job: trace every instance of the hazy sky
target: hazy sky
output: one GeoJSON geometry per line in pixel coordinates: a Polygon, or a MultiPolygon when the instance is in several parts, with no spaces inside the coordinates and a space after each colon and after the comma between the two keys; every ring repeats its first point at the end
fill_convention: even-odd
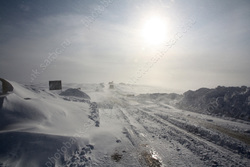
{"type": "Polygon", "coordinates": [[[205,87],[215,87],[219,85],[232,86],[250,85],[250,0],[202,0],[168,0],[88,0],[41,0],[31,1],[9,0],[0,2],[0,77],[19,82],[34,83],[44,82],[55,79],[60,79],[64,82],[83,83],[97,83],[109,81],[151,85],[184,90],[205,87]]]}

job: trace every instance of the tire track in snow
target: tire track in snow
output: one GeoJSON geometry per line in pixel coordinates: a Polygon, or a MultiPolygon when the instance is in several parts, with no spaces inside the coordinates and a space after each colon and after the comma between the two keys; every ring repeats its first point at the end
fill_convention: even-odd
{"type": "Polygon", "coordinates": [[[162,163],[161,159],[158,154],[154,149],[149,143],[150,143],[147,138],[147,136],[142,132],[146,130],[142,127],[138,127],[139,123],[132,118],[128,116],[125,109],[119,105],[115,105],[115,108],[117,108],[117,114],[120,120],[124,120],[125,122],[123,132],[129,140],[134,147],[134,148],[130,150],[130,153],[137,157],[138,161],[141,166],[149,166],[151,167],[152,165],[156,167],[165,166],[162,163]],[[147,156],[146,158],[144,157],[147,156]]]}
{"type": "MultiPolygon", "coordinates": [[[[140,117],[144,116],[143,118],[149,119],[155,123],[168,127],[169,131],[161,130],[166,133],[168,134],[166,135],[161,135],[161,137],[165,138],[168,140],[174,140],[178,142],[184,147],[188,149],[201,159],[205,164],[209,166],[214,165],[222,165],[229,166],[233,165],[238,166],[244,165],[242,166],[247,166],[249,160],[244,158],[225,149],[217,145],[199,137],[192,134],[184,129],[182,129],[171,123],[159,117],[157,117],[150,113],[150,114],[144,111],[137,108],[137,110],[133,112],[135,113],[140,117]]],[[[144,122],[141,118],[137,120],[142,124],[144,124],[144,122]]],[[[151,129],[146,126],[145,124],[145,128],[151,129]]]]}
{"type": "Polygon", "coordinates": [[[147,129],[147,126],[145,126],[139,121],[135,119],[128,108],[122,108],[120,107],[121,114],[122,114],[124,118],[132,129],[134,135],[129,135],[131,136],[136,136],[136,139],[134,138],[136,142],[137,143],[136,148],[141,147],[141,145],[143,145],[147,147],[147,149],[151,151],[159,159],[162,164],[162,166],[194,166],[194,161],[197,166],[200,166],[204,164],[197,158],[195,157],[188,157],[188,158],[181,155],[180,154],[179,149],[177,152],[175,147],[179,147],[174,144],[167,141],[163,138],[161,139],[157,139],[151,131],[147,129]],[[182,159],[180,159],[176,157],[180,157],[182,159]],[[193,161],[190,161],[191,158],[193,161]],[[172,161],[175,160],[175,162],[172,161]]]}
{"type": "MultiPolygon", "coordinates": [[[[147,125],[145,126],[135,119],[135,115],[134,115],[130,113],[134,111],[130,109],[133,108],[126,99],[117,99],[115,100],[120,102],[119,103],[115,103],[115,107],[120,109],[120,114],[118,115],[122,117],[118,119],[125,120],[127,122],[130,132],[128,136],[133,144],[136,142],[138,147],[140,147],[140,143],[146,143],[147,147],[149,147],[159,155],[163,158],[160,158],[163,163],[163,165],[172,166],[194,166],[195,163],[198,166],[204,166],[204,165],[197,157],[191,156],[184,156],[180,155],[179,149],[176,143],[171,143],[167,142],[164,138],[165,136],[161,139],[156,139],[157,134],[155,135],[147,129],[148,127],[147,125]],[[135,138],[131,138],[131,136],[138,136],[135,138]],[[170,151],[165,151],[167,150],[172,150],[170,151]],[[191,159],[192,161],[189,160],[191,159]]],[[[190,151],[186,149],[186,153],[190,154],[190,151]]],[[[152,122],[153,125],[156,122],[152,122]]]]}
{"type": "Polygon", "coordinates": [[[137,146],[140,147],[140,143],[146,143],[160,154],[165,165],[172,166],[221,166],[219,165],[228,166],[246,166],[249,164],[249,160],[239,155],[212,142],[205,138],[194,133],[187,128],[189,127],[184,128],[180,125],[179,121],[175,119],[167,120],[156,114],[158,109],[165,110],[169,108],[152,103],[145,103],[141,102],[137,105],[130,105],[136,103],[130,103],[131,99],[122,98],[113,96],[112,101],[113,108],[117,119],[123,121],[125,127],[124,132],[134,147],[132,152],[138,152],[137,146]],[[146,135],[143,138],[141,134],[146,135]]]}

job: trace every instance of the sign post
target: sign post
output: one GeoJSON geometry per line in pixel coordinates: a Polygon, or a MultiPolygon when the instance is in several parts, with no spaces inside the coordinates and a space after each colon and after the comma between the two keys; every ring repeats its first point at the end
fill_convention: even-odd
{"type": "Polygon", "coordinates": [[[61,80],[56,80],[58,81],[49,81],[49,90],[61,90],[62,88],[62,84],[61,80]]]}

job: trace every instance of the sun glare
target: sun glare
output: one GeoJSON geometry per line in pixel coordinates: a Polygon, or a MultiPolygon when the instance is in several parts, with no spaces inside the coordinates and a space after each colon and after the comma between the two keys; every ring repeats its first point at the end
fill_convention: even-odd
{"type": "Polygon", "coordinates": [[[157,45],[161,44],[165,41],[166,37],[166,22],[164,22],[164,20],[159,17],[152,17],[148,19],[145,24],[142,31],[142,35],[146,42],[150,44],[151,45],[157,45]]]}

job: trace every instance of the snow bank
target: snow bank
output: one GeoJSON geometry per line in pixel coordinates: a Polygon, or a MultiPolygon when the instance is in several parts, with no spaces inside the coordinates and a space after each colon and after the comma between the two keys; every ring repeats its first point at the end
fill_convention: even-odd
{"type": "Polygon", "coordinates": [[[228,117],[250,121],[250,88],[245,86],[239,87],[226,87],[218,86],[217,88],[213,89],[202,88],[195,91],[188,91],[184,93],[184,96],[182,100],[176,105],[178,108],[207,114],[212,115],[226,117],[228,117]]]}
{"type": "Polygon", "coordinates": [[[16,83],[12,82],[11,84],[15,87],[13,93],[3,98],[3,103],[1,108],[0,117],[0,129],[10,129],[22,127],[27,129],[31,128],[34,131],[38,130],[43,133],[48,133],[65,134],[65,133],[70,135],[72,130],[77,128],[82,125],[82,122],[88,120],[88,116],[90,113],[90,105],[87,103],[80,103],[73,105],[69,102],[65,101],[56,94],[52,92],[48,92],[44,91],[39,93],[27,89],[20,85],[16,83]],[[63,127],[62,124],[68,124],[68,127],[63,127]],[[74,122],[74,124],[71,123],[74,122]]]}
{"type": "Polygon", "coordinates": [[[87,94],[83,92],[78,89],[76,89],[70,88],[66,90],[61,93],[60,94],[60,95],[65,96],[71,96],[78,97],[86,99],[90,99],[90,98],[87,94]]]}
{"type": "MultiPolygon", "coordinates": [[[[94,127],[94,122],[88,117],[93,115],[94,106],[91,106],[91,102],[80,101],[66,101],[54,91],[44,90],[36,90],[34,85],[28,89],[24,86],[14,82],[10,82],[14,88],[13,93],[12,93],[0,98],[1,105],[0,106],[0,166],[30,166],[35,167],[46,166],[50,167],[50,166],[65,164],[73,165],[72,156],[76,154],[75,151],[79,149],[81,153],[87,153],[90,148],[90,145],[88,137],[85,133],[88,129],[94,127]]],[[[85,93],[77,91],[70,89],[72,90],[65,91],[65,94],[71,96],[77,96],[79,99],[88,97],[85,93]]],[[[83,165],[88,163],[86,154],[85,161],[82,162],[83,165]]]]}
{"type": "Polygon", "coordinates": [[[225,87],[219,86],[214,89],[205,88],[201,88],[197,90],[193,91],[190,90],[181,95],[174,93],[166,94],[168,93],[156,93],[140,94],[135,97],[142,101],[146,101],[149,99],[154,102],[162,104],[163,103],[174,106],[180,109],[187,110],[204,114],[222,117],[228,118],[239,119],[247,121],[250,121],[250,88],[245,86],[239,87],[225,87]]]}

